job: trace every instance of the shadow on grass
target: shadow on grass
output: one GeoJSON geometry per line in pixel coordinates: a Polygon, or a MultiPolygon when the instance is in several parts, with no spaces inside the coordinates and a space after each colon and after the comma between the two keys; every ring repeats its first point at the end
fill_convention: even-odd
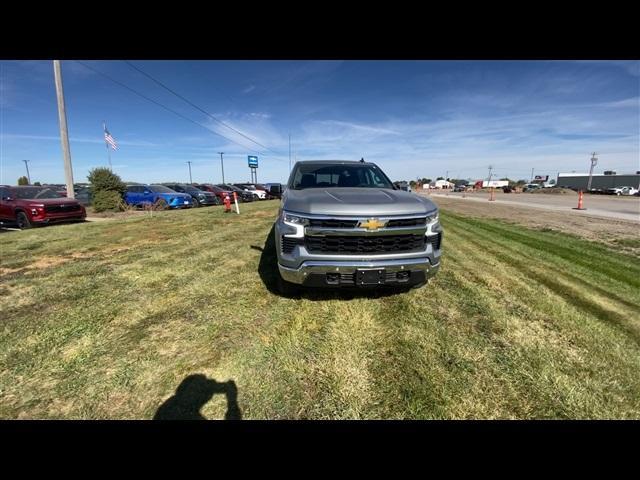
{"type": "Polygon", "coordinates": [[[278,261],[277,258],[275,238],[275,226],[272,226],[267,237],[263,247],[253,245],[249,248],[262,252],[258,267],[258,272],[263,283],[270,293],[285,298],[299,299],[302,298],[313,301],[334,300],[350,300],[356,298],[381,298],[395,295],[406,292],[410,289],[395,287],[347,288],[343,287],[337,288],[311,288],[299,287],[297,293],[285,293],[281,291],[279,284],[280,276],[277,265],[278,261]]]}
{"type": "Polygon", "coordinates": [[[207,420],[199,411],[215,394],[225,394],[227,402],[227,411],[225,415],[225,420],[241,420],[242,416],[237,401],[237,388],[233,380],[221,383],[213,379],[208,379],[204,374],[194,374],[185,378],[178,387],[174,395],[167,400],[159,407],[154,416],[153,420],[207,420]]]}

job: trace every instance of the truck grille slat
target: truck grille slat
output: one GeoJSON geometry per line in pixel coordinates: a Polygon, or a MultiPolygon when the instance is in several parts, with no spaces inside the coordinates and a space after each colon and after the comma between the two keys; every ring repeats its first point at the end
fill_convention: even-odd
{"type": "Polygon", "coordinates": [[[355,228],[358,222],[357,220],[326,219],[309,219],[309,225],[313,227],[328,228],[355,228]]]}
{"type": "Polygon", "coordinates": [[[387,228],[408,227],[417,227],[426,225],[426,216],[421,218],[397,219],[389,220],[387,224],[387,228]]]}
{"type": "Polygon", "coordinates": [[[425,247],[425,239],[424,235],[381,235],[379,236],[305,236],[306,248],[311,253],[338,254],[355,254],[376,253],[380,254],[402,252],[420,251],[425,247]]]}
{"type": "Polygon", "coordinates": [[[431,243],[434,250],[439,250],[441,246],[442,237],[442,233],[441,232],[436,235],[426,236],[426,241],[427,243],[431,243]]]}
{"type": "Polygon", "coordinates": [[[292,253],[296,245],[302,244],[301,243],[301,239],[287,237],[283,235],[282,237],[281,244],[282,252],[288,254],[292,253]]]}

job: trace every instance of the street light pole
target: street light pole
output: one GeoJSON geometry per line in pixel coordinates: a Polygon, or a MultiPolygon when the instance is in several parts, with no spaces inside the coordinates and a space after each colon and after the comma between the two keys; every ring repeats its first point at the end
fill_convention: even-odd
{"type": "Polygon", "coordinates": [[[289,172],[291,172],[291,135],[289,132],[289,172]]]}
{"type": "Polygon", "coordinates": [[[30,175],[28,167],[28,164],[29,160],[22,160],[25,164],[26,170],[27,172],[28,184],[31,185],[30,175]]]}
{"type": "Polygon", "coordinates": [[[53,61],[55,83],[57,99],[61,141],[63,153],[67,197],[74,199],[75,197],[71,159],[70,148],[68,136],[67,119],[66,114],[60,60],[53,61]]]}
{"type": "Polygon", "coordinates": [[[191,164],[192,162],[190,161],[185,162],[188,164],[189,170],[190,184],[193,184],[192,177],[191,168],[191,164]]]}
{"type": "Polygon", "coordinates": [[[594,167],[597,165],[597,160],[598,160],[596,156],[598,154],[595,152],[592,153],[591,164],[587,188],[587,191],[591,191],[592,177],[594,167]]]}
{"type": "Polygon", "coordinates": [[[218,152],[220,155],[221,160],[222,178],[222,183],[225,184],[224,174],[224,170],[223,157],[224,152],[218,152]]]}

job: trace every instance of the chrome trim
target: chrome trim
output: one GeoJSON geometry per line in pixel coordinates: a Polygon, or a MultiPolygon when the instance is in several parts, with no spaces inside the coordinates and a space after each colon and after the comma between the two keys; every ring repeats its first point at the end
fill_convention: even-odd
{"type": "Polygon", "coordinates": [[[296,216],[312,219],[329,220],[329,219],[344,220],[367,220],[371,218],[376,218],[381,220],[386,219],[386,220],[397,219],[408,219],[428,217],[438,213],[438,209],[425,213],[390,215],[357,215],[359,216],[325,215],[301,213],[290,210],[283,210],[287,213],[296,216]]]}
{"type": "Polygon", "coordinates": [[[399,235],[406,234],[423,235],[427,230],[426,224],[418,227],[397,227],[389,228],[385,227],[377,230],[369,230],[357,227],[340,229],[305,226],[305,235],[310,236],[368,236],[399,235]]]}
{"type": "Polygon", "coordinates": [[[420,258],[371,261],[304,261],[299,268],[286,267],[278,263],[279,272],[283,279],[291,283],[302,284],[308,275],[312,273],[326,273],[333,272],[350,274],[355,273],[356,269],[371,268],[383,268],[388,272],[411,271],[424,271],[427,279],[433,277],[437,272],[440,266],[440,262],[431,266],[429,259],[425,257],[420,258]]]}

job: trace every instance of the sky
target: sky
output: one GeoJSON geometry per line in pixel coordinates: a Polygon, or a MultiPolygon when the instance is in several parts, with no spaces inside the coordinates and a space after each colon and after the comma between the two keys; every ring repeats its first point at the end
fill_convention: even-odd
{"type": "MultiPolygon", "coordinates": [[[[102,127],[103,120],[120,148],[110,154],[114,171],[126,181],[149,183],[168,181],[189,182],[189,160],[194,182],[222,182],[219,152],[224,152],[224,173],[226,182],[247,182],[250,178],[247,155],[259,156],[258,181],[263,182],[286,182],[289,172],[289,134],[291,138],[292,161],[322,159],[365,160],[377,163],[393,180],[442,177],[474,179],[486,178],[491,164],[495,178],[530,179],[531,173],[555,177],[558,172],[588,172],[592,152],[598,152],[597,171],[635,172],[640,169],[640,61],[134,61],[130,62],[200,108],[196,109],[122,61],[82,61],[89,66],[127,86],[120,85],[74,61],[61,61],[74,180],[85,183],[89,169],[109,165],[102,127]],[[178,113],[177,115],[135,94],[126,86],[178,113]]],[[[0,184],[14,184],[26,172],[23,158],[28,160],[32,182],[65,183],[52,62],[48,61],[0,61],[0,184]]]]}

